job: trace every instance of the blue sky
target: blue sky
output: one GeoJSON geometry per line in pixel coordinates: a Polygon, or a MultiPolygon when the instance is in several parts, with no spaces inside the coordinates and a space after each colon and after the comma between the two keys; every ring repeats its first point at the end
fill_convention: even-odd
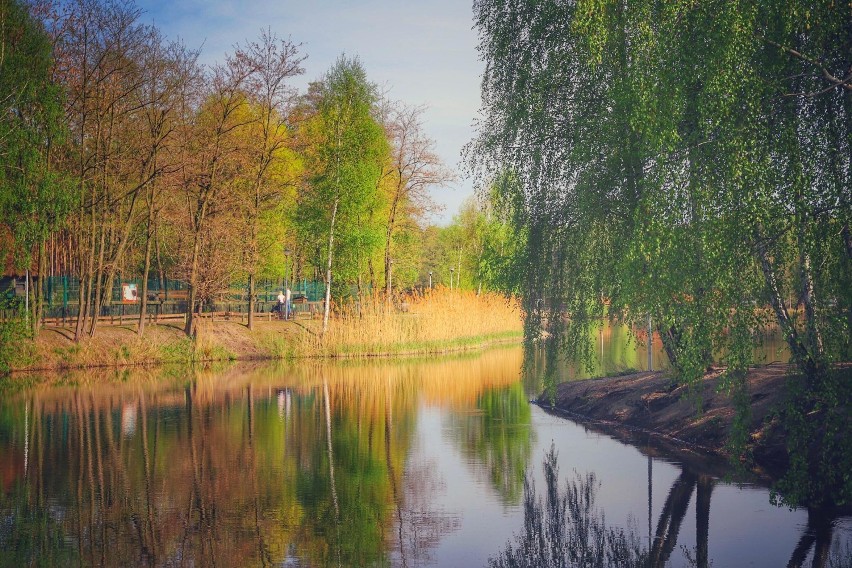
{"type": "MultiPolygon", "coordinates": [[[[289,37],[296,43],[303,43],[302,52],[308,56],[304,65],[307,73],[296,84],[303,90],[309,81],[320,78],[341,53],[358,56],[372,81],[389,89],[389,97],[413,105],[424,104],[428,106],[424,119],[426,131],[436,142],[436,149],[446,164],[461,173],[459,164],[461,147],[473,136],[472,124],[480,104],[479,89],[482,66],[476,51],[477,37],[472,28],[472,3],[458,0],[432,0],[428,2],[412,2],[405,0],[332,1],[252,0],[240,2],[189,0],[136,0],[143,12],[142,21],[155,24],[168,38],[181,38],[189,48],[202,48],[201,61],[208,64],[221,61],[234,45],[258,37],[261,29],[269,28],[280,37],[289,37]]],[[[434,221],[445,225],[473,191],[470,181],[462,179],[452,187],[433,190],[434,200],[446,208],[434,221]]]]}

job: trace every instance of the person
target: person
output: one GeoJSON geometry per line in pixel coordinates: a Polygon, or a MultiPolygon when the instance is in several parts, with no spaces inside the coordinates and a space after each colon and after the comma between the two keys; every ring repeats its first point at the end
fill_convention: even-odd
{"type": "Polygon", "coordinates": [[[272,311],[279,313],[282,317],[284,314],[285,302],[286,298],[283,291],[279,291],[277,298],[277,304],[272,311]]]}
{"type": "Polygon", "coordinates": [[[291,315],[291,290],[287,286],[285,297],[285,319],[289,320],[291,315]]]}

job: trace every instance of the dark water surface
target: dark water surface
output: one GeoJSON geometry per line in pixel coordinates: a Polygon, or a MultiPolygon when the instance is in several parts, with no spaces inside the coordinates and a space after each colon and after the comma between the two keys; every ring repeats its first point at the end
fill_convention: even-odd
{"type": "Polygon", "coordinates": [[[495,562],[508,544],[530,539],[531,507],[524,508],[526,472],[533,483],[526,491],[528,505],[547,488],[541,463],[552,446],[558,458],[560,489],[570,480],[594,474],[592,512],[604,527],[625,531],[655,565],[786,566],[792,559],[810,567],[814,553],[843,559],[852,541],[852,521],[772,507],[766,487],[750,482],[728,483],[724,468],[678,463],[640,445],[630,446],[528,404],[533,385],[520,379],[521,349],[495,350],[471,357],[415,362],[380,362],[322,365],[236,367],[221,371],[133,373],[106,376],[76,375],[2,395],[0,402],[0,566],[46,565],[149,566],[484,566],[495,562]]]}

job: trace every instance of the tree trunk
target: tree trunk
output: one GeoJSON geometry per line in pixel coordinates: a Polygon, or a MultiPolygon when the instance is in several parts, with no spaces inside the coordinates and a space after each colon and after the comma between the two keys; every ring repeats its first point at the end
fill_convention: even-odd
{"type": "Polygon", "coordinates": [[[384,271],[386,290],[386,296],[388,301],[390,301],[391,293],[391,273],[392,269],[391,248],[392,237],[395,224],[395,218],[401,191],[401,187],[398,187],[393,199],[390,211],[386,232],[384,262],[384,271]]]}
{"type": "Polygon", "coordinates": [[[81,272],[79,281],[78,294],[78,312],[75,326],[74,341],[77,342],[82,338],[87,309],[87,300],[88,292],[86,284],[87,284],[85,275],[81,272]]]}
{"type": "Polygon", "coordinates": [[[104,305],[103,297],[104,293],[103,288],[103,276],[104,258],[106,242],[106,237],[105,220],[102,220],[100,231],[100,243],[98,255],[98,261],[96,270],[94,274],[95,280],[95,292],[92,300],[93,316],[89,331],[89,336],[93,338],[97,325],[99,316],[101,315],[101,306],[104,305]]]}
{"type": "Polygon", "coordinates": [[[329,238],[327,264],[326,279],[326,284],[322,333],[323,337],[327,331],[330,311],[331,288],[332,268],[332,261],[335,223],[339,204],[340,196],[335,198],[333,207],[329,232],[329,238]]]}
{"type": "MultiPolygon", "coordinates": [[[[134,213],[139,191],[146,190],[142,182],[131,198],[130,206],[120,234],[117,236],[118,243],[108,265],[104,282],[104,288],[102,294],[97,302],[99,308],[110,303],[113,286],[116,274],[120,265],[129,240],[130,234],[133,224],[134,213]]],[[[92,324],[91,335],[94,336],[97,318],[92,324]]],[[[105,256],[102,249],[101,257],[105,256]]],[[[101,270],[99,266],[99,275],[101,270]]]]}
{"type": "Polygon", "coordinates": [[[148,280],[151,264],[152,247],[153,241],[152,235],[153,229],[153,203],[149,202],[149,211],[147,223],[146,238],[146,247],[144,265],[143,270],[139,320],[137,329],[137,333],[140,337],[144,334],[148,297],[148,280]]]}
{"type": "Polygon", "coordinates": [[[682,333],[674,326],[657,326],[657,332],[660,337],[665,352],[670,363],[675,370],[679,370],[679,345],[682,333]]]}
{"type": "Polygon", "coordinates": [[[154,233],[154,245],[157,261],[159,291],[162,293],[161,300],[167,300],[168,297],[165,272],[163,268],[161,253],[161,249],[159,241],[159,233],[155,226],[154,233]]]}
{"type": "Polygon", "coordinates": [[[392,260],[387,259],[386,277],[386,302],[389,307],[392,302],[392,260]]]}
{"type": "Polygon", "coordinates": [[[812,357],[819,361],[823,360],[823,342],[816,319],[815,302],[815,296],[812,267],[809,253],[802,249],[800,252],[800,267],[802,282],[802,296],[805,313],[805,340],[807,348],[812,357]]]}
{"type": "Polygon", "coordinates": [[[45,239],[41,239],[39,243],[38,254],[38,284],[35,289],[32,333],[34,338],[38,335],[40,329],[44,311],[44,292],[47,269],[47,259],[45,239]]]}
{"type": "Polygon", "coordinates": [[[368,264],[369,281],[371,294],[375,292],[376,288],[376,284],[375,271],[373,263],[372,258],[368,258],[367,264],[368,264]]]}
{"type": "Polygon", "coordinates": [[[248,274],[248,293],[249,297],[248,302],[248,318],[247,325],[250,330],[254,329],[254,323],[256,306],[255,293],[256,282],[253,270],[248,274]]]}
{"type": "MultiPolygon", "coordinates": [[[[841,232],[846,253],[844,265],[848,286],[846,294],[846,307],[847,329],[852,331],[852,232],[847,222],[841,232]]],[[[847,334],[845,350],[847,360],[852,357],[852,333],[847,334]]]]}
{"type": "Polygon", "coordinates": [[[186,320],[184,331],[187,336],[194,339],[197,333],[194,310],[197,294],[197,287],[198,259],[200,251],[200,232],[196,231],[194,238],[194,242],[190,272],[190,279],[187,297],[186,320]]]}
{"type": "Polygon", "coordinates": [[[805,374],[809,383],[813,382],[822,371],[821,367],[818,362],[814,360],[801,340],[794,323],[791,319],[786,305],[777,281],[775,273],[768,255],[767,246],[763,240],[759,239],[756,245],[755,250],[764,278],[769,300],[783,334],[788,344],[793,360],[805,374]]]}
{"type": "Polygon", "coordinates": [[[74,339],[75,342],[79,342],[82,338],[85,331],[85,326],[91,306],[91,300],[93,285],[94,262],[96,247],[96,233],[95,208],[96,194],[93,187],[91,196],[92,198],[90,226],[88,236],[88,256],[81,246],[80,265],[79,307],[74,339]]]}
{"type": "Polygon", "coordinates": [[[459,251],[457,268],[456,277],[456,289],[460,289],[461,262],[462,254],[462,247],[459,247],[459,251]]]}

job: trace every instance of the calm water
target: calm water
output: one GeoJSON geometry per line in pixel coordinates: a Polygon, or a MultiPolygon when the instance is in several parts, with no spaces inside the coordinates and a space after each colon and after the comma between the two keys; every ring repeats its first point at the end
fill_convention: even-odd
{"type": "Polygon", "coordinates": [[[103,377],[74,376],[6,395],[0,401],[0,566],[46,565],[161,566],[485,566],[524,534],[524,476],[527,471],[540,491],[546,486],[541,463],[551,446],[557,451],[561,486],[576,475],[596,475],[594,512],[605,526],[627,531],[659,565],[686,566],[691,558],[715,566],[785,566],[794,556],[810,564],[814,549],[847,551],[852,541],[852,519],[817,519],[804,510],[791,511],[770,506],[768,489],[751,483],[726,483],[724,467],[687,465],[658,456],[648,447],[626,445],[529,404],[530,393],[520,378],[521,349],[507,349],[467,358],[412,363],[374,362],[368,364],[237,367],[220,372],[134,374],[103,377]]]}
{"type": "MultiPolygon", "coordinates": [[[[604,323],[602,327],[591,332],[589,339],[595,358],[586,365],[560,363],[559,380],[604,376],[632,370],[641,371],[648,369],[648,354],[645,331],[640,329],[634,334],[627,326],[604,323]]],[[[789,361],[789,349],[779,330],[773,328],[755,338],[755,346],[753,350],[753,359],[756,364],[764,364],[789,361]]],[[[668,369],[669,363],[659,336],[654,334],[651,352],[651,365],[654,370],[668,369]]]]}

